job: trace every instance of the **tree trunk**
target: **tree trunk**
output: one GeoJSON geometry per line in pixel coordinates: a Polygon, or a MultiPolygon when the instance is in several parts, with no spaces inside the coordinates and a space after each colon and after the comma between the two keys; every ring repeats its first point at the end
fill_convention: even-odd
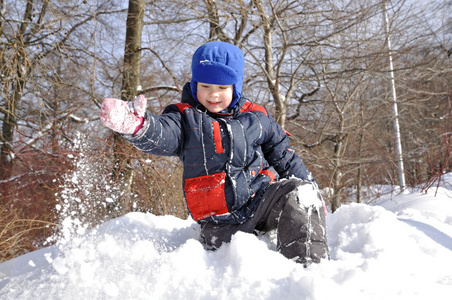
{"type": "Polygon", "coordinates": [[[126,33],[124,55],[123,77],[121,93],[121,97],[123,100],[132,101],[139,91],[138,89],[140,85],[140,72],[141,50],[141,43],[143,23],[144,13],[144,0],[129,0],[129,4],[126,33]]]}
{"type": "Polygon", "coordinates": [[[399,117],[397,101],[397,97],[395,83],[394,71],[392,55],[392,51],[389,27],[389,22],[386,5],[386,1],[383,1],[383,9],[385,28],[386,42],[388,51],[389,61],[389,69],[391,85],[392,97],[393,103],[392,101],[393,124],[395,139],[395,147],[397,164],[398,168],[397,168],[400,191],[403,192],[406,188],[403,157],[402,144],[400,130],[399,121],[399,117]]]}
{"type": "Polygon", "coordinates": [[[279,83],[279,76],[278,72],[275,72],[274,58],[273,55],[273,47],[272,34],[273,26],[271,21],[265,12],[264,7],[261,1],[254,0],[254,4],[257,9],[259,14],[262,21],[262,25],[264,34],[263,36],[265,56],[264,66],[264,70],[270,92],[273,98],[275,105],[275,119],[281,126],[284,130],[286,118],[286,113],[287,109],[285,103],[281,94],[279,83]]]}
{"type": "MultiPolygon", "coordinates": [[[[133,101],[140,91],[140,72],[141,50],[141,43],[143,23],[145,4],[144,0],[129,0],[129,4],[126,33],[124,54],[123,77],[121,92],[121,99],[128,101],[133,101]]],[[[122,215],[131,211],[133,203],[133,195],[132,197],[134,172],[131,165],[131,160],[127,154],[132,150],[132,146],[124,142],[118,135],[114,135],[115,163],[113,172],[115,177],[122,186],[122,195],[115,204],[113,216],[122,215]]]]}
{"type": "Polygon", "coordinates": [[[333,194],[331,202],[331,209],[333,213],[340,207],[341,201],[341,196],[340,198],[342,188],[341,187],[341,173],[342,163],[341,159],[343,148],[343,139],[341,136],[337,136],[336,138],[334,150],[334,163],[335,167],[333,173],[332,183],[333,189],[333,194]]]}
{"type": "MultiPolygon", "coordinates": [[[[24,34],[27,28],[28,21],[31,17],[33,6],[33,1],[28,1],[24,11],[24,20],[28,20],[20,25],[16,34],[14,43],[15,55],[13,62],[8,62],[2,54],[0,61],[0,72],[7,78],[9,77],[14,78],[10,84],[6,84],[4,89],[6,92],[6,109],[2,127],[2,137],[0,148],[0,180],[9,178],[12,174],[13,168],[13,152],[12,145],[14,138],[14,132],[17,124],[16,115],[17,108],[19,107],[23,92],[25,87],[27,75],[30,71],[30,65],[24,43],[24,34]]],[[[2,9],[4,5],[2,1],[2,5],[2,9]]],[[[3,27],[3,23],[0,25],[3,27]]]]}

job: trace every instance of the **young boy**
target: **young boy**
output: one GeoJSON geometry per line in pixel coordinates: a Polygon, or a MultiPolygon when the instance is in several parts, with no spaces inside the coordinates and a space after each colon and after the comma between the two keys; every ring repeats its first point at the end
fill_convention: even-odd
{"type": "Polygon", "coordinates": [[[244,55],[238,47],[224,42],[208,42],[195,51],[192,61],[192,80],[184,86],[181,103],[168,105],[160,116],[146,113],[146,100],[144,96],[137,97],[133,103],[110,98],[104,100],[101,112],[101,119],[105,125],[115,131],[141,151],[157,155],[178,156],[184,165],[183,187],[188,209],[191,215],[201,226],[201,237],[206,249],[214,250],[231,240],[231,236],[238,231],[251,233],[276,229],[278,251],[288,258],[305,265],[329,258],[325,221],[325,208],[311,174],[289,144],[288,136],[275,121],[264,107],[254,104],[241,96],[244,72],[244,55]]]}

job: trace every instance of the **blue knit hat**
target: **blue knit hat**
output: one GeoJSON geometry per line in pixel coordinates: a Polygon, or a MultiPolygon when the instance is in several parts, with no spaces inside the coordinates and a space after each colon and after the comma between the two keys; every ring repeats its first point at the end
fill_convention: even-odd
{"type": "Polygon", "coordinates": [[[233,99],[229,107],[234,107],[240,98],[242,91],[244,72],[244,57],[242,51],[236,46],[225,42],[213,41],[200,46],[195,52],[192,59],[192,79],[190,83],[191,91],[193,96],[197,101],[197,82],[219,85],[233,85],[233,99]]]}

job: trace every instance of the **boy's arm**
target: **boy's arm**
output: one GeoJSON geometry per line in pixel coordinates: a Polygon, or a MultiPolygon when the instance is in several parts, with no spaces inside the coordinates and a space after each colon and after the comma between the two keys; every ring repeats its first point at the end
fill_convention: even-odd
{"type": "Polygon", "coordinates": [[[123,138],[133,144],[135,147],[143,152],[163,156],[180,156],[183,145],[184,135],[182,123],[182,115],[175,105],[170,105],[165,109],[161,115],[155,115],[148,113],[145,116],[143,126],[135,135],[125,134],[120,134],[123,138]]]}
{"type": "Polygon", "coordinates": [[[146,113],[146,98],[140,94],[133,102],[126,102],[118,99],[108,98],[104,100],[101,112],[101,119],[104,125],[119,133],[123,138],[131,143],[141,151],[157,155],[167,155],[165,156],[179,155],[183,139],[182,134],[181,125],[182,119],[178,109],[169,107],[165,109],[162,115],[158,116],[146,113]]]}
{"type": "Polygon", "coordinates": [[[268,125],[269,123],[268,135],[266,141],[261,145],[265,156],[270,165],[273,166],[280,176],[282,178],[288,178],[294,176],[303,180],[313,181],[314,180],[311,173],[300,158],[291,147],[287,133],[283,130],[279,124],[275,122],[273,118],[269,116],[268,125]]]}

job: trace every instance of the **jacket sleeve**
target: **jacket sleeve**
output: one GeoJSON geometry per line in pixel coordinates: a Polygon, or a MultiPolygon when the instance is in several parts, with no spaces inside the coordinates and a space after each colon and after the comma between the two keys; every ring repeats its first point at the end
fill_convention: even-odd
{"type": "Polygon", "coordinates": [[[281,178],[288,178],[294,176],[303,180],[314,181],[311,173],[300,158],[291,147],[288,136],[278,123],[275,122],[273,118],[269,115],[265,123],[268,125],[267,131],[267,136],[262,146],[263,151],[266,159],[273,168],[277,171],[281,178]]]}
{"type": "Polygon", "coordinates": [[[120,134],[123,138],[132,144],[138,149],[143,152],[156,155],[165,156],[180,156],[184,135],[182,115],[174,104],[166,107],[161,115],[155,115],[147,113],[145,117],[143,128],[138,131],[135,135],[120,134]]]}

